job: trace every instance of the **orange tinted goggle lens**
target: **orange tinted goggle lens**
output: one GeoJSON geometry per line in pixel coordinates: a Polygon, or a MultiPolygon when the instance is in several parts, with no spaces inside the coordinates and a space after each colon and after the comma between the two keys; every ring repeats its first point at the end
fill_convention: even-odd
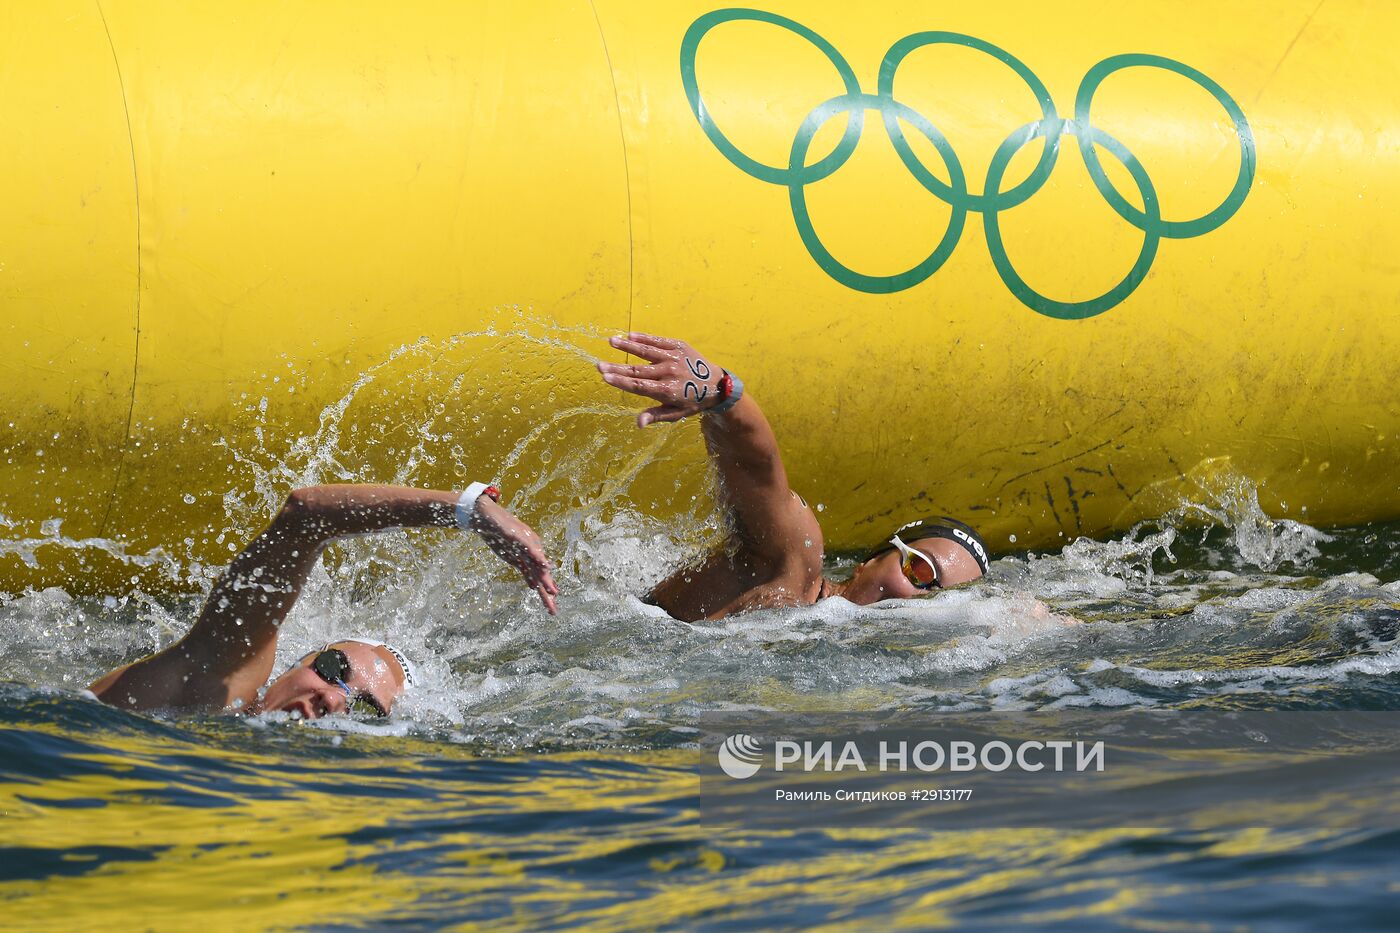
{"type": "Polygon", "coordinates": [[[925,588],[934,585],[937,581],[935,571],[929,563],[916,557],[906,555],[902,557],[902,570],[907,579],[917,587],[925,588]]]}

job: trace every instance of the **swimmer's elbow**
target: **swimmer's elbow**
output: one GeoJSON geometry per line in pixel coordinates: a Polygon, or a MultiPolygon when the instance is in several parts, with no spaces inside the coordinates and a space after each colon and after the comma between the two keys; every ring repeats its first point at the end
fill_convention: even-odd
{"type": "Polygon", "coordinates": [[[306,487],[293,490],[288,496],[272,523],[272,527],[283,533],[304,534],[312,532],[322,524],[318,517],[318,487],[306,487]]]}
{"type": "Polygon", "coordinates": [[[288,495],[276,518],[279,523],[293,524],[304,520],[313,511],[315,486],[292,490],[288,495]]]}

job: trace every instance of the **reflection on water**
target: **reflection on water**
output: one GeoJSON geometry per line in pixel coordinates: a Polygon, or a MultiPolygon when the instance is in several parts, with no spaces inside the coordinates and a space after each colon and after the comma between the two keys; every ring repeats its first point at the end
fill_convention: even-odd
{"type": "Polygon", "coordinates": [[[8,912],[50,929],[86,928],[95,917],[129,919],[134,927],[175,928],[196,916],[207,928],[374,928],[488,922],[495,928],[529,930],[579,924],[612,929],[835,925],[867,930],[901,923],[1003,929],[1015,921],[1077,929],[1118,926],[1133,918],[1149,929],[1187,929],[1207,915],[1221,927],[1314,928],[1325,919],[1349,929],[1383,928],[1389,917],[1396,834],[1316,832],[985,831],[932,833],[911,829],[773,832],[696,825],[691,750],[667,749],[490,756],[467,744],[210,721],[155,722],[57,694],[8,687],[3,691],[5,786],[0,795],[6,835],[0,854],[8,912]]]}
{"type": "MultiPolygon", "coordinates": [[[[1393,916],[1393,871],[1400,835],[1387,832],[1038,831],[932,832],[921,829],[772,832],[697,822],[694,722],[710,710],[1008,710],[1065,708],[1394,709],[1400,706],[1400,525],[1321,532],[1264,517],[1247,479],[1227,474],[1163,518],[1109,542],[1077,541],[1060,553],[1003,557],[986,582],[927,598],[860,608],[836,599],[807,609],[757,612],[720,624],[684,625],[639,602],[634,594],[718,535],[716,515],[700,488],[685,520],[664,525],[646,517],[636,477],[697,439],[629,429],[614,411],[585,406],[537,421],[493,472],[521,474],[511,503],[531,518],[530,498],[549,486],[556,495],[538,522],[560,564],[562,616],[550,619],[471,538],[429,533],[394,533],[335,546],[287,623],[279,655],[284,664],[339,635],[387,637],[415,655],[425,681],[387,723],[136,716],[85,700],[77,691],[105,669],[172,641],[186,628],[213,573],[179,549],[148,556],[192,595],[87,599],[57,588],[0,600],[0,797],[0,895],[17,925],[66,930],[90,926],[95,916],[139,927],[429,927],[480,922],[508,930],[586,924],[604,929],[939,926],[1004,928],[1016,922],[1069,929],[1383,928],[1393,916]],[[559,419],[619,420],[618,435],[568,448],[555,444],[559,419]],[[613,460],[604,488],[557,495],[603,452],[613,460]]],[[[356,474],[369,431],[343,428],[376,372],[366,373],[312,435],[280,448],[238,451],[241,473],[226,499],[230,543],[246,539],[292,485],[357,478],[427,484],[433,459],[472,476],[442,411],[406,428],[396,476],[356,474]]],[[[57,527],[19,547],[109,547],[109,542],[69,542],[57,527]]],[[[426,351],[409,346],[395,364],[426,351]]]]}

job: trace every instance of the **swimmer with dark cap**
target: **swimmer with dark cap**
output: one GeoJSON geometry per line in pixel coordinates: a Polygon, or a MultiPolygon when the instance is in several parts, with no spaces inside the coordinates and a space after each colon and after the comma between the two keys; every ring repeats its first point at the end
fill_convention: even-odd
{"type": "Polygon", "coordinates": [[[989,558],[984,542],[971,527],[948,517],[904,525],[876,547],[844,583],[823,578],[823,535],[814,513],[790,487],[774,433],[751,394],[746,394],[739,379],[705,358],[686,342],[638,333],[610,339],[611,346],[644,360],[642,365],[598,363],[605,383],[658,403],[637,415],[639,428],[700,414],[706,446],[718,473],[720,502],[730,522],[730,542],[697,565],[679,570],[653,588],[646,599],[681,620],[717,619],[751,609],[809,605],[834,595],[862,605],[890,598],[907,598],[974,580],[988,572],[989,558]]]}
{"type": "Polygon", "coordinates": [[[250,714],[281,710],[306,721],[346,711],[386,716],[404,691],[415,684],[414,666],[402,652],[381,642],[355,638],[337,640],[306,656],[270,683],[280,626],[297,599],[323,548],[336,538],[410,526],[458,527],[475,531],[502,560],[519,571],[553,615],[557,591],[537,534],[498,503],[496,488],[475,482],[463,493],[371,485],[331,485],[294,490],[268,527],[247,545],[213,587],[199,617],[184,638],[160,652],[108,673],[88,688],[103,702],[129,710],[227,710],[250,714]]]}

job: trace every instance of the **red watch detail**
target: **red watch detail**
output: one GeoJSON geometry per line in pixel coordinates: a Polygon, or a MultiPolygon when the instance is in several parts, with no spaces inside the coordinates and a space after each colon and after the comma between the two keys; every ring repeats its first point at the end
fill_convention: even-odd
{"type": "Polygon", "coordinates": [[[734,381],[732,375],[726,371],[718,384],[718,399],[721,403],[728,399],[732,394],[734,390],[734,381]]]}
{"type": "Polygon", "coordinates": [[[499,503],[501,495],[500,491],[495,485],[489,485],[481,493],[496,502],[499,503]]]}

